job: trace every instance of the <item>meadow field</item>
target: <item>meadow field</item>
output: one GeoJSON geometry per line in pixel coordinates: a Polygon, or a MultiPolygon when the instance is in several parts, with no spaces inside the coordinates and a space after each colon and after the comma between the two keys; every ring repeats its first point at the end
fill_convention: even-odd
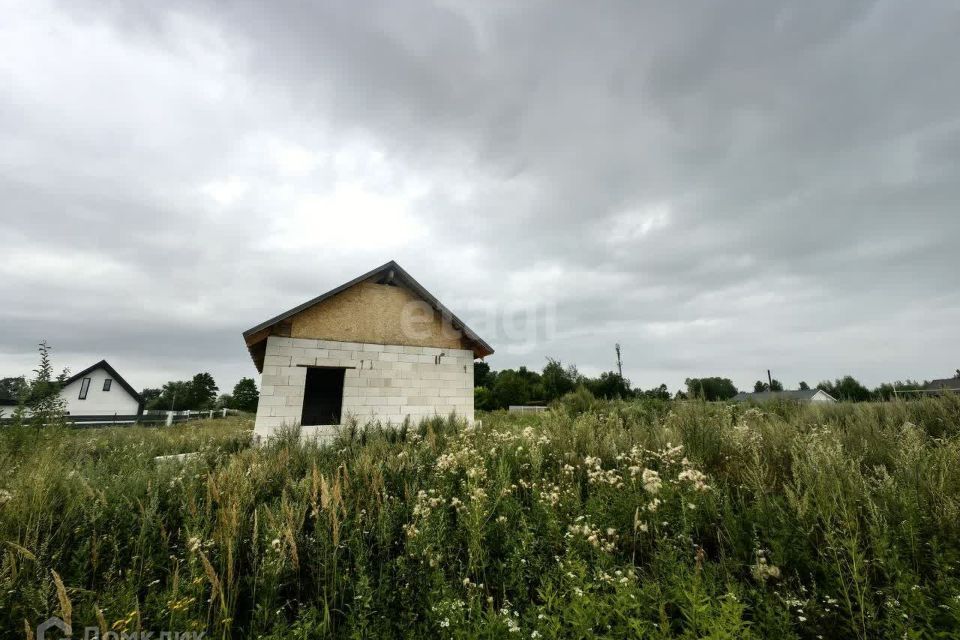
{"type": "Polygon", "coordinates": [[[293,432],[263,448],[250,447],[251,419],[205,421],[166,428],[0,429],[0,638],[32,638],[37,624],[53,615],[72,621],[75,639],[92,626],[105,638],[140,632],[204,632],[206,638],[428,637],[433,638],[956,638],[960,631],[960,397],[871,404],[742,406],[696,402],[601,402],[581,392],[564,398],[548,412],[532,415],[480,414],[481,425],[443,418],[390,431],[371,426],[347,428],[332,446],[300,445],[293,432]],[[155,460],[155,456],[198,451],[185,461],[155,460]]]}

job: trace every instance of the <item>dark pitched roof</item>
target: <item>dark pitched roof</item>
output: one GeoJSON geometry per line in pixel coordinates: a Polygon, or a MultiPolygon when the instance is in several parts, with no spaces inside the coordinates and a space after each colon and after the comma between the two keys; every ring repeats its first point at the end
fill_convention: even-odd
{"type": "MultiPolygon", "coordinates": [[[[809,401],[821,390],[815,389],[790,390],[780,391],[746,392],[741,392],[732,398],[733,401],[741,402],[749,400],[757,402],[763,402],[775,400],[809,401]]],[[[825,392],[823,392],[827,396],[833,398],[825,392]]]]}
{"type": "Polygon", "coordinates": [[[478,358],[494,353],[493,348],[480,337],[448,309],[432,294],[421,285],[395,261],[392,260],[356,278],[253,327],[242,333],[259,371],[261,365],[257,363],[255,348],[262,340],[255,338],[257,334],[297,314],[362,282],[379,278],[383,276],[392,277],[394,281],[400,282],[418,295],[446,318],[450,319],[454,328],[461,331],[468,341],[474,344],[474,350],[478,358]]]}
{"type": "Polygon", "coordinates": [[[113,379],[142,405],[143,400],[139,393],[128,383],[123,378],[106,360],[102,360],[71,376],[63,382],[63,386],[68,385],[82,378],[93,371],[99,368],[103,368],[111,375],[113,379]]]}
{"type": "Polygon", "coordinates": [[[932,380],[925,385],[924,390],[942,390],[944,389],[960,391],[960,378],[956,377],[951,378],[932,380]]]}

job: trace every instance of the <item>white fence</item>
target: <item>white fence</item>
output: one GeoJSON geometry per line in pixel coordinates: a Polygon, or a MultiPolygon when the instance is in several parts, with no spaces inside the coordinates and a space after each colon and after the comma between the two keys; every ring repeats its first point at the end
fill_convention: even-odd
{"type": "Polygon", "coordinates": [[[546,411],[549,407],[545,406],[523,405],[511,405],[507,408],[509,412],[524,413],[534,413],[546,411]]]}
{"type": "MultiPolygon", "coordinates": [[[[96,415],[65,415],[65,421],[77,427],[142,424],[152,425],[163,424],[169,426],[173,424],[192,420],[225,418],[229,415],[238,415],[242,412],[230,409],[219,409],[221,410],[188,411],[147,410],[138,415],[122,415],[118,414],[96,415]]],[[[12,423],[13,411],[7,412],[7,407],[3,406],[0,418],[0,425],[12,423]]],[[[29,414],[25,414],[24,418],[29,418],[29,414]]]]}
{"type": "Polygon", "coordinates": [[[190,410],[180,411],[150,410],[144,411],[138,422],[159,422],[163,421],[168,426],[178,422],[183,422],[192,420],[203,419],[225,418],[229,415],[236,415],[240,413],[238,411],[224,408],[219,410],[190,410]]]}

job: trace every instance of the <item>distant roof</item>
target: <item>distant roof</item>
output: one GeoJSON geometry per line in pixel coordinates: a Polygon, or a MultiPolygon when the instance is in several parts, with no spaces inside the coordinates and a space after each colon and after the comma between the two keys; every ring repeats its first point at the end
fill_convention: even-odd
{"type": "Polygon", "coordinates": [[[421,285],[395,261],[392,260],[343,284],[251,328],[242,333],[259,371],[261,366],[254,351],[254,346],[266,338],[255,335],[261,332],[364,281],[387,277],[402,283],[428,303],[444,317],[450,320],[454,329],[461,331],[466,339],[473,344],[476,357],[483,357],[494,352],[493,348],[442,304],[438,299],[421,285]]]}
{"type": "Polygon", "coordinates": [[[732,398],[733,401],[741,402],[750,400],[758,402],[777,400],[809,401],[820,392],[835,400],[833,397],[819,389],[813,389],[790,390],[780,391],[746,392],[741,392],[732,398]]]}
{"type": "Polygon", "coordinates": [[[942,390],[944,389],[960,391],[960,378],[956,377],[951,378],[933,380],[927,383],[924,388],[926,390],[942,390]]]}
{"type": "Polygon", "coordinates": [[[139,393],[128,383],[123,378],[106,360],[102,360],[73,375],[64,381],[63,386],[68,385],[84,377],[88,374],[97,369],[102,368],[108,372],[114,380],[142,405],[143,401],[139,393]]]}

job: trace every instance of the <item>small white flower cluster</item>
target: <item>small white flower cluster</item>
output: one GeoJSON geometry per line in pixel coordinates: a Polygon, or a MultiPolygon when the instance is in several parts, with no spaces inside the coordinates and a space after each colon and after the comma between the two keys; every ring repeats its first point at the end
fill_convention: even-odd
{"type": "MultiPolygon", "coordinates": [[[[806,614],[804,608],[807,603],[806,601],[793,598],[791,599],[785,599],[784,601],[787,606],[795,610],[795,614],[797,615],[797,620],[802,623],[807,620],[806,614]]],[[[780,572],[778,572],[774,577],[778,577],[780,572]]]]}
{"type": "Polygon", "coordinates": [[[503,617],[509,633],[517,633],[521,631],[518,619],[520,615],[515,611],[511,611],[508,606],[505,606],[500,609],[499,613],[503,617]]]}
{"type": "Polygon", "coordinates": [[[682,462],[685,467],[678,476],[678,480],[688,482],[693,486],[694,490],[701,492],[706,492],[712,489],[707,483],[707,476],[700,471],[692,467],[685,457],[682,462]]]}
{"type": "Polygon", "coordinates": [[[641,478],[644,489],[646,492],[652,495],[657,495],[661,489],[663,483],[657,471],[646,468],[645,467],[642,472],[641,478]]]}
{"type": "Polygon", "coordinates": [[[438,457],[436,461],[436,469],[441,472],[455,471],[460,468],[467,468],[473,466],[477,463],[482,461],[481,457],[475,448],[468,446],[462,448],[453,450],[438,457]]]}
{"type": "Polygon", "coordinates": [[[462,620],[465,607],[465,603],[461,600],[448,600],[439,601],[430,608],[438,617],[442,615],[443,617],[438,624],[441,628],[450,628],[454,622],[450,619],[458,620],[462,620]]]}
{"type": "Polygon", "coordinates": [[[672,446],[671,442],[667,442],[665,448],[653,454],[666,464],[675,464],[682,455],[683,451],[683,446],[681,445],[672,446]]]}
{"type": "Polygon", "coordinates": [[[585,539],[589,544],[598,549],[608,553],[613,551],[618,537],[615,529],[609,528],[604,532],[584,518],[584,516],[579,516],[574,524],[568,525],[568,532],[567,536],[579,536],[585,539]]]}
{"type": "MultiPolygon", "coordinates": [[[[408,539],[415,539],[421,532],[417,525],[417,521],[422,521],[428,519],[434,510],[446,504],[446,500],[434,489],[420,490],[416,497],[412,514],[415,521],[407,524],[404,527],[405,532],[408,539]]],[[[459,500],[455,504],[452,498],[450,505],[458,509],[459,500]]]]}
{"type": "Polygon", "coordinates": [[[612,575],[602,570],[597,575],[597,581],[612,585],[625,585],[631,583],[635,578],[634,572],[632,569],[625,572],[618,570],[614,571],[612,575]]]}
{"type": "Polygon", "coordinates": [[[584,458],[584,464],[586,468],[589,484],[606,484],[621,489],[625,486],[624,485],[622,478],[616,469],[603,470],[601,464],[601,458],[588,456],[584,458]]]}
{"type": "Polygon", "coordinates": [[[414,517],[418,517],[425,518],[429,516],[432,510],[444,504],[444,499],[438,495],[435,489],[419,490],[413,511],[414,517]]]}
{"type": "Polygon", "coordinates": [[[552,483],[544,483],[543,485],[538,487],[540,497],[551,506],[554,507],[560,503],[562,496],[563,490],[559,485],[552,483]]]}

